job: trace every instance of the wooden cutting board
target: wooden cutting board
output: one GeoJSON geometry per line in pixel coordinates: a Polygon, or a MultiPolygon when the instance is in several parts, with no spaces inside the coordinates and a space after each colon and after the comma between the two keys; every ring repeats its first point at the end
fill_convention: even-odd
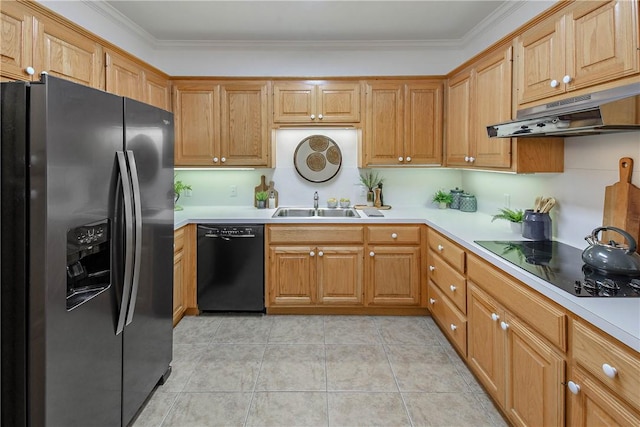
{"type": "MultiPolygon", "coordinates": [[[[631,183],[632,172],[634,163],[632,158],[626,157],[620,159],[619,164],[620,181],[612,185],[606,187],[605,192],[603,219],[603,226],[613,226],[625,230],[635,238],[637,243],[640,243],[640,189],[631,183]]],[[[612,239],[621,244],[623,239],[620,234],[613,232],[606,232],[602,234],[601,240],[605,243],[612,239]]]]}

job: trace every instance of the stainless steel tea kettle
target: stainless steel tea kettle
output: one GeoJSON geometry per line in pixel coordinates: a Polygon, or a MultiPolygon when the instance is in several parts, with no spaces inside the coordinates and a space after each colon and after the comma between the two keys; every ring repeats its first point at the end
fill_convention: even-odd
{"type": "Polygon", "coordinates": [[[634,276],[640,276],[640,255],[636,253],[637,245],[636,241],[630,234],[623,230],[615,227],[600,227],[593,230],[592,234],[584,238],[591,245],[582,252],[582,260],[588,265],[604,273],[634,276]],[[629,243],[628,247],[623,246],[612,240],[607,244],[599,242],[598,235],[601,231],[613,231],[623,236],[629,243]]]}

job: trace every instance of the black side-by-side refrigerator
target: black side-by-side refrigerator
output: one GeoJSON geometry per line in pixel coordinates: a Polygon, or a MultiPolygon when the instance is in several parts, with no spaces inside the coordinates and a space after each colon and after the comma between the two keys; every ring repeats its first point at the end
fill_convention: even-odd
{"type": "Polygon", "coordinates": [[[45,75],[40,82],[1,83],[1,260],[1,346],[2,426],[124,426],[129,425],[156,385],[169,375],[172,356],[173,200],[173,114],[139,102],[45,75]]]}

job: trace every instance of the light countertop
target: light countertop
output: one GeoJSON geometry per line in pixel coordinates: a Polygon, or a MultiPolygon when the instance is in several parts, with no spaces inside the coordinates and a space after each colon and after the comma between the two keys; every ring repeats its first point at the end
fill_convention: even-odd
{"type": "Polygon", "coordinates": [[[475,240],[523,240],[522,236],[511,231],[508,223],[504,221],[491,222],[491,215],[477,212],[470,213],[449,209],[442,210],[428,207],[404,207],[381,211],[385,217],[367,217],[362,211],[358,211],[362,218],[271,218],[276,209],[257,209],[253,207],[231,206],[216,207],[205,206],[185,207],[183,211],[175,211],[174,224],[176,229],[190,223],[207,223],[218,224],[249,223],[263,224],[288,223],[423,223],[436,230],[470,251],[495,265],[504,271],[627,345],[640,353],[640,298],[594,298],[576,297],[523,270],[474,243],[475,240]]]}

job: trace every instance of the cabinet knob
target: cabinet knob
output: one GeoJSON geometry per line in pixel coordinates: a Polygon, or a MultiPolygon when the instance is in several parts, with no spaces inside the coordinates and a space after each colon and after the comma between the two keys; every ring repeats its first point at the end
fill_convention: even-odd
{"type": "Polygon", "coordinates": [[[372,251],[369,253],[370,257],[374,257],[375,255],[376,254],[372,251]]]}
{"type": "Polygon", "coordinates": [[[613,367],[606,363],[602,365],[602,369],[605,375],[610,378],[615,378],[617,374],[617,369],[613,367]]]}
{"type": "Polygon", "coordinates": [[[436,269],[436,267],[432,265],[430,265],[429,268],[430,271],[435,271],[436,269]]]}
{"type": "Polygon", "coordinates": [[[562,80],[563,82],[563,83],[567,84],[570,83],[572,79],[571,76],[567,75],[565,75],[562,80]]]}
{"type": "Polygon", "coordinates": [[[400,156],[399,158],[398,156],[398,161],[401,162],[404,160],[402,156],[400,156]]]}
{"type": "Polygon", "coordinates": [[[475,161],[475,157],[470,156],[469,158],[469,162],[472,163],[475,161]]]}
{"type": "Polygon", "coordinates": [[[457,288],[455,287],[457,286],[451,285],[450,286],[450,290],[453,292],[455,292],[457,288]]]}
{"type": "Polygon", "coordinates": [[[394,240],[395,239],[398,237],[397,233],[392,233],[391,236],[394,240]]]}
{"type": "Polygon", "coordinates": [[[438,245],[437,247],[438,251],[443,251],[444,248],[443,245],[438,245]]]}
{"type": "Polygon", "coordinates": [[[35,69],[33,67],[29,66],[25,68],[25,72],[29,75],[34,75],[35,73],[35,69]]]}
{"type": "Polygon", "coordinates": [[[411,157],[409,156],[406,157],[406,162],[411,162],[411,157]]]}
{"type": "Polygon", "coordinates": [[[312,257],[316,256],[315,255],[315,252],[314,251],[310,251],[309,255],[312,257]]]}
{"type": "Polygon", "coordinates": [[[222,157],[221,160],[222,163],[225,163],[226,162],[226,158],[224,157],[222,157]]]}
{"type": "Polygon", "coordinates": [[[315,119],[315,115],[313,114],[311,114],[310,117],[313,121],[315,119]]]}
{"type": "Polygon", "coordinates": [[[318,254],[319,257],[322,257],[323,255],[323,251],[319,251],[318,254]]]}
{"type": "Polygon", "coordinates": [[[569,389],[572,394],[576,395],[578,394],[580,390],[580,386],[572,381],[568,381],[567,385],[569,389]]]}
{"type": "Polygon", "coordinates": [[[457,329],[457,326],[453,324],[450,324],[450,328],[453,332],[454,331],[457,329]]]}
{"type": "Polygon", "coordinates": [[[502,330],[506,331],[509,327],[509,324],[508,324],[503,321],[499,323],[501,324],[500,325],[502,329],[502,330]]]}
{"type": "Polygon", "coordinates": [[[465,156],[464,158],[465,162],[469,162],[470,160],[469,161],[470,157],[469,156],[465,156]]]}
{"type": "Polygon", "coordinates": [[[554,79],[555,80],[551,80],[550,85],[550,87],[555,88],[559,86],[559,82],[558,81],[554,79]]]}
{"type": "Polygon", "coordinates": [[[500,316],[495,313],[492,313],[491,316],[492,320],[495,321],[499,320],[500,316]]]}
{"type": "Polygon", "coordinates": [[[213,159],[213,163],[218,163],[219,160],[218,157],[214,157],[213,159]]]}
{"type": "Polygon", "coordinates": [[[434,298],[430,298],[429,301],[430,304],[433,305],[435,304],[436,300],[434,298]]]}
{"type": "Polygon", "coordinates": [[[323,119],[323,115],[321,114],[319,114],[318,117],[319,120],[322,120],[323,119]]]}

